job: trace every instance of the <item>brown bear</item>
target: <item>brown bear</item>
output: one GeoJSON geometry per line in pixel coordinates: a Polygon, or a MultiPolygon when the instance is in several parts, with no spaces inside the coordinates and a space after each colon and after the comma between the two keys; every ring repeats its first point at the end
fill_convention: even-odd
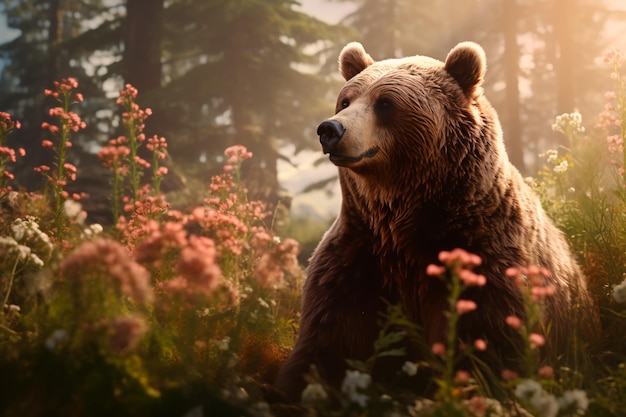
{"type": "Polygon", "coordinates": [[[447,291],[445,281],[425,275],[428,264],[437,264],[440,251],[462,248],[484,259],[476,271],[486,276],[486,285],[468,290],[462,298],[474,300],[479,308],[462,316],[458,330],[461,341],[468,343],[478,338],[486,340],[491,353],[499,359],[489,362],[497,376],[504,368],[515,368],[519,337],[505,322],[509,315],[525,318],[523,296],[519,284],[505,274],[508,267],[539,265],[550,271],[549,283],[557,291],[548,299],[543,320],[555,350],[565,346],[574,315],[592,310],[583,278],[564,238],[543,211],[539,199],[508,160],[497,115],[481,89],[487,66],[483,49],[473,42],[462,42],[451,50],[444,63],[429,57],[417,56],[375,62],[358,42],[347,44],[339,56],[339,69],[346,82],[338,95],[335,115],[317,127],[323,151],[338,168],[343,200],[339,215],[312,255],[304,288],[300,329],[295,346],[273,385],[288,401],[298,401],[306,383],[303,377],[314,364],[322,378],[338,387],[346,371],[346,359],[364,360],[371,356],[380,330],[380,319],[390,304],[399,304],[408,318],[419,326],[426,345],[445,341],[446,327],[447,291]]]}

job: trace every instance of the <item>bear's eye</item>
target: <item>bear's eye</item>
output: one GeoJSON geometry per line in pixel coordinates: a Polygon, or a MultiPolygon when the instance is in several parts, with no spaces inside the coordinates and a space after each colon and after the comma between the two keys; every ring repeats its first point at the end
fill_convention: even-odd
{"type": "Polygon", "coordinates": [[[340,108],[343,109],[347,108],[350,104],[350,101],[346,98],[345,98],[341,101],[340,106],[340,108]]]}
{"type": "Polygon", "coordinates": [[[378,117],[384,119],[388,118],[392,115],[392,111],[394,107],[391,100],[386,98],[379,98],[374,105],[374,111],[378,117]]]}

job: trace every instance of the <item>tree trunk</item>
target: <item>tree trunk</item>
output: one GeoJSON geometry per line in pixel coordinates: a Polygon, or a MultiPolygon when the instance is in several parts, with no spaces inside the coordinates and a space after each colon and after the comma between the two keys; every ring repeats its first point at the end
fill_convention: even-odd
{"type": "Polygon", "coordinates": [[[517,0],[502,0],[503,13],[503,17],[502,21],[503,25],[502,29],[504,37],[504,57],[503,55],[506,90],[506,113],[505,140],[509,157],[512,163],[522,172],[525,168],[523,153],[522,132],[520,114],[519,70],[520,50],[517,40],[517,23],[518,15],[517,0]]]}
{"type": "Polygon", "coordinates": [[[575,111],[575,104],[574,67],[581,64],[575,58],[575,45],[573,39],[573,30],[572,26],[575,11],[578,6],[578,0],[555,0],[552,18],[556,47],[555,68],[557,95],[557,102],[556,106],[557,114],[575,111]]]}
{"type": "Polygon", "coordinates": [[[123,38],[124,42],[124,52],[123,56],[125,71],[125,82],[131,84],[142,93],[160,87],[162,74],[161,57],[161,41],[164,0],[127,0],[126,9],[126,15],[123,38]]]}

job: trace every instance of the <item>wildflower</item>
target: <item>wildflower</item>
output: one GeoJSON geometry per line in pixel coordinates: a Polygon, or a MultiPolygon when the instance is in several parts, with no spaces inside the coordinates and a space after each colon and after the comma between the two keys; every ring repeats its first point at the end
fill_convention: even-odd
{"type": "Polygon", "coordinates": [[[477,306],[477,305],[474,301],[459,299],[456,304],[456,308],[457,314],[463,314],[476,310],[477,306]]]}
{"type": "MultiPolygon", "coordinates": [[[[81,204],[73,200],[65,200],[63,203],[63,208],[66,215],[69,219],[73,219],[78,220],[83,212],[81,204]]],[[[81,221],[85,219],[80,219],[81,221]]]]}
{"type": "Polygon", "coordinates": [[[486,283],[486,277],[483,275],[475,273],[467,269],[462,269],[458,271],[458,275],[461,280],[467,286],[484,286],[486,283]]]}
{"type": "Polygon", "coordinates": [[[487,348],[487,343],[485,340],[481,339],[476,339],[474,342],[474,346],[476,350],[481,351],[485,351],[487,348]]]}
{"type": "Polygon", "coordinates": [[[569,409],[574,410],[576,414],[580,415],[584,415],[588,407],[589,403],[586,392],[582,390],[578,389],[565,391],[563,394],[558,400],[559,407],[562,409],[569,409]]]}
{"type": "Polygon", "coordinates": [[[435,276],[433,277],[441,276],[445,273],[446,269],[445,267],[434,264],[429,264],[426,270],[426,274],[429,276],[435,276]]]}
{"type": "Polygon", "coordinates": [[[229,345],[231,340],[230,337],[226,337],[220,340],[215,340],[214,342],[218,349],[222,351],[226,351],[229,349],[229,345]]]}
{"type": "Polygon", "coordinates": [[[568,136],[573,133],[578,132],[584,132],[585,130],[582,124],[582,117],[580,113],[576,112],[572,113],[565,113],[558,116],[557,117],[555,122],[552,126],[552,130],[563,133],[568,136]]]}
{"type": "Polygon", "coordinates": [[[362,407],[365,407],[369,398],[368,396],[359,392],[358,389],[366,389],[371,382],[371,375],[361,373],[357,370],[347,370],[346,375],[342,383],[341,391],[349,396],[351,401],[358,404],[362,407]]]}
{"type": "Polygon", "coordinates": [[[216,249],[212,240],[202,236],[190,236],[187,246],[182,249],[180,253],[180,257],[177,264],[177,271],[189,282],[194,284],[192,290],[201,292],[207,294],[213,291],[218,285],[221,274],[219,267],[215,263],[216,249]]]}
{"type": "Polygon", "coordinates": [[[139,302],[146,302],[152,300],[152,289],[150,285],[150,275],[144,267],[132,260],[127,250],[119,242],[108,239],[100,238],[92,241],[85,241],[78,246],[75,251],[64,259],[61,265],[61,271],[63,275],[79,280],[83,279],[85,272],[95,273],[102,277],[107,277],[111,278],[120,292],[139,302]]]}
{"type": "Polygon", "coordinates": [[[292,239],[284,239],[286,240],[277,245],[269,251],[263,254],[257,264],[256,271],[258,282],[265,287],[277,287],[283,284],[284,271],[289,271],[295,273],[298,265],[297,256],[299,249],[298,243],[292,239]]]}
{"type": "Polygon", "coordinates": [[[431,348],[431,349],[433,353],[434,354],[438,356],[444,356],[446,351],[445,346],[443,343],[434,343],[431,348]]]}
{"type": "Polygon", "coordinates": [[[619,284],[614,286],[613,289],[613,293],[612,295],[614,300],[619,303],[626,303],[626,279],[619,284]]]}
{"type": "Polygon", "coordinates": [[[522,320],[518,317],[510,315],[506,317],[506,323],[512,328],[517,330],[517,329],[521,328],[522,324],[522,320]]]}
{"type": "Polygon", "coordinates": [[[569,164],[568,163],[566,160],[563,160],[563,161],[554,167],[553,170],[556,174],[562,174],[566,172],[568,168],[569,164]]]}
{"type": "Polygon", "coordinates": [[[501,377],[506,381],[509,381],[517,379],[519,376],[520,375],[516,372],[508,369],[504,369],[501,373],[501,377]]]}
{"type": "Polygon", "coordinates": [[[546,161],[549,163],[554,163],[557,161],[558,155],[558,151],[554,149],[550,149],[545,152],[546,153],[539,154],[539,157],[546,157],[546,161]]]}
{"type": "Polygon", "coordinates": [[[413,362],[407,361],[403,364],[402,369],[402,371],[406,373],[407,375],[411,376],[415,376],[417,373],[419,366],[417,362],[413,362]]]}
{"type": "Polygon", "coordinates": [[[47,338],[45,342],[45,345],[47,349],[52,351],[55,350],[56,346],[60,343],[64,341],[68,338],[68,334],[66,330],[64,329],[56,329],[52,334],[52,335],[47,338]]]}
{"type": "Polygon", "coordinates": [[[522,382],[516,386],[515,391],[515,396],[519,399],[527,401],[536,396],[541,395],[543,391],[541,385],[536,381],[528,379],[522,382]]]}
{"type": "MultiPolygon", "coordinates": [[[[483,396],[475,395],[468,401],[468,405],[470,409],[475,415],[479,416],[483,416],[487,413],[488,405],[487,400],[483,396]]],[[[496,416],[501,414],[495,413],[496,416]]]]}
{"type": "Polygon", "coordinates": [[[529,336],[529,342],[532,349],[543,346],[545,343],[545,339],[542,335],[535,333],[531,333],[529,336]]]}
{"type": "Polygon", "coordinates": [[[117,354],[122,354],[132,350],[136,347],[145,333],[146,333],[147,327],[143,319],[133,316],[129,317],[118,317],[108,322],[109,335],[108,340],[110,349],[117,354]]]}
{"type": "Polygon", "coordinates": [[[552,367],[550,366],[542,366],[538,371],[538,375],[544,378],[549,379],[553,377],[554,376],[554,372],[552,367]]]}
{"type": "Polygon", "coordinates": [[[302,402],[310,404],[326,400],[328,396],[321,384],[317,383],[308,384],[301,394],[302,402]]]}
{"type": "Polygon", "coordinates": [[[466,371],[462,370],[460,370],[456,372],[455,379],[456,382],[461,384],[469,382],[470,378],[470,373],[466,371]]]}

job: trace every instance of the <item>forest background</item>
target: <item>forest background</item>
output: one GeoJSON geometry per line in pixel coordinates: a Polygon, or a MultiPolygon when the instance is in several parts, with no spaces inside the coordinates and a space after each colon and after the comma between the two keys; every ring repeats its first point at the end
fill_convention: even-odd
{"type": "Polygon", "coordinates": [[[336,67],[337,54],[347,41],[360,40],[374,59],[420,54],[442,59],[458,41],[475,40],[484,46],[489,60],[485,92],[500,114],[510,159],[525,175],[537,173],[536,155],[563,144],[562,137],[550,129],[555,115],[576,110],[591,121],[605,101],[596,91],[607,91],[606,67],[599,58],[608,47],[626,47],[626,4],[618,0],[359,0],[355,1],[229,0],[3,0],[0,7],[8,29],[0,32],[0,108],[22,122],[22,128],[11,136],[10,147],[24,147],[29,156],[14,166],[15,181],[28,189],[40,189],[42,179],[32,168],[52,162],[52,153],[40,146],[42,122],[48,121],[46,98],[40,92],[62,77],[74,77],[80,84],[86,99],[80,106],[88,127],[77,134],[68,158],[82,173],[71,186],[92,196],[83,202],[91,221],[109,224],[110,173],[97,161],[96,152],[111,139],[120,135],[119,113],[111,99],[128,82],[140,91],[140,104],[154,110],[144,132],[149,136],[156,134],[167,137],[170,173],[163,184],[175,206],[181,207],[202,200],[198,194],[223,164],[223,148],[242,143],[256,156],[244,166],[243,176],[253,198],[289,209],[292,216],[323,222],[337,213],[339,198],[335,169],[320,153],[314,127],[333,112],[335,96],[341,84],[336,67]]]}

